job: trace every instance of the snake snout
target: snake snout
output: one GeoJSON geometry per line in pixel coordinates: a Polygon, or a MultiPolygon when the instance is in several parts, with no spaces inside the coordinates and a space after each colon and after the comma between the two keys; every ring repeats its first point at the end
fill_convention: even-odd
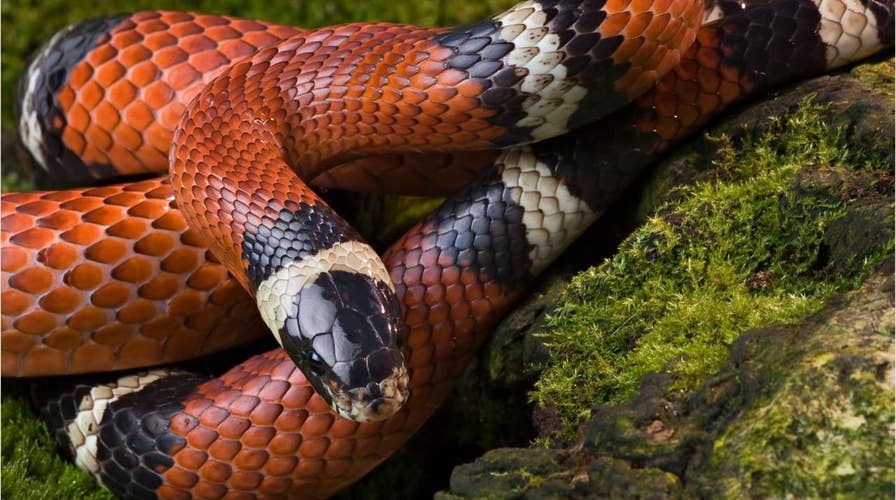
{"type": "Polygon", "coordinates": [[[304,260],[300,271],[293,272],[291,264],[279,272],[279,277],[267,281],[258,288],[259,304],[275,304],[265,316],[287,353],[317,391],[337,413],[351,419],[361,421],[382,420],[400,409],[407,397],[408,374],[403,349],[404,326],[401,307],[388,275],[375,252],[363,243],[339,244],[304,260]],[[313,261],[319,264],[313,274],[306,271],[313,261]]]}
{"type": "MultiPolygon", "coordinates": [[[[336,306],[329,338],[318,336],[311,342],[315,352],[326,355],[332,346],[332,354],[326,360],[331,362],[319,377],[329,389],[330,405],[343,417],[362,422],[382,420],[389,417],[401,408],[408,395],[408,373],[402,348],[404,325],[400,322],[401,310],[393,290],[382,283],[360,274],[337,271],[329,273],[328,284],[333,286],[330,293],[325,293],[308,302],[313,303],[318,297],[336,306]]],[[[320,311],[316,310],[308,313],[319,318],[320,311]]]]}
{"type": "MultiPolygon", "coordinates": [[[[334,398],[334,407],[342,417],[361,422],[371,422],[383,420],[393,415],[401,409],[409,394],[408,385],[409,378],[402,354],[398,351],[384,349],[375,353],[359,364],[366,365],[368,383],[364,386],[351,389],[343,394],[338,398],[334,398]]],[[[359,372],[363,372],[366,367],[360,366],[359,372]]]]}

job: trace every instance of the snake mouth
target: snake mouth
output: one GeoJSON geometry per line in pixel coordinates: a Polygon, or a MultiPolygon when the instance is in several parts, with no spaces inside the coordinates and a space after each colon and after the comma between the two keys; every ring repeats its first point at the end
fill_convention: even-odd
{"type": "Polygon", "coordinates": [[[345,391],[331,393],[333,409],[342,417],[359,422],[374,422],[386,419],[398,412],[403,406],[409,395],[409,379],[407,370],[404,365],[394,367],[390,375],[378,383],[372,382],[366,386],[345,391]]]}
{"type": "Polygon", "coordinates": [[[298,261],[289,262],[263,280],[257,288],[256,296],[263,319],[296,365],[315,389],[339,415],[361,422],[382,420],[397,412],[406,401],[408,393],[408,373],[403,352],[404,326],[402,322],[402,310],[391,279],[374,249],[358,241],[345,241],[336,243],[298,261]]]}

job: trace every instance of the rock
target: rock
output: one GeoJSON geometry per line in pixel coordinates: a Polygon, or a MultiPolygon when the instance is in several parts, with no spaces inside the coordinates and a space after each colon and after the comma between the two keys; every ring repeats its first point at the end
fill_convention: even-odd
{"type": "MultiPolygon", "coordinates": [[[[894,212],[887,203],[875,203],[867,202],[849,206],[846,213],[827,228],[824,237],[823,243],[832,273],[849,273],[869,259],[874,259],[875,253],[886,247],[888,238],[892,238],[892,229],[894,225],[894,212]]],[[[888,194],[880,193],[880,197],[885,197],[892,192],[892,178],[881,184],[890,186],[888,194]]]]}
{"type": "MultiPolygon", "coordinates": [[[[561,411],[555,404],[533,403],[529,393],[556,362],[545,342],[557,304],[590,287],[591,274],[578,272],[614,254],[617,246],[632,229],[659,213],[664,231],[644,231],[623,247],[649,255],[646,261],[658,263],[668,235],[698,233],[704,212],[675,212],[697,183],[740,182],[757,172],[743,171],[729,158],[737,155],[743,139],[777,127],[768,117],[799,113],[808,93],[831,105],[807,114],[827,128],[835,145],[849,144],[848,161],[864,171],[831,162],[800,165],[777,206],[785,211],[795,207],[810,217],[837,208],[805,253],[800,275],[830,288],[857,286],[868,273],[868,263],[892,258],[893,125],[891,100],[872,90],[879,87],[892,94],[892,61],[853,70],[866,84],[843,75],[817,79],[788,89],[763,102],[745,107],[668,158],[643,186],[637,186],[549,271],[519,308],[500,325],[493,340],[461,382],[454,396],[413,441],[361,484],[349,490],[344,496],[419,497],[443,486],[451,489],[440,497],[480,496],[521,498],[539,496],[621,497],[640,496],[667,498],[725,494],[738,496],[831,495],[881,496],[892,491],[892,365],[882,331],[892,332],[892,301],[881,311],[885,298],[891,299],[892,282],[879,282],[893,270],[881,269],[860,290],[835,297],[827,308],[796,326],[738,330],[736,339],[724,340],[712,354],[720,357],[710,374],[697,370],[685,382],[676,369],[693,362],[686,353],[646,374],[628,373],[634,388],[565,402],[585,409],[561,411]],[[569,413],[583,417],[570,436],[569,413]],[[466,460],[473,463],[457,467],[448,483],[450,468],[466,460]],[[812,204],[794,204],[794,200],[812,200],[812,204]],[[878,282],[877,293],[866,287],[878,282]],[[539,446],[525,448],[535,438],[539,446]]],[[[761,266],[746,273],[740,281],[751,295],[765,296],[785,285],[788,277],[761,266]]],[[[370,209],[402,227],[421,206],[399,203],[370,209]]],[[[621,339],[626,350],[638,346],[645,330],[621,339]]],[[[798,243],[807,235],[794,232],[786,237],[798,243]]],[[[785,152],[802,146],[798,143],[780,145],[785,152]]],[[[797,247],[784,245],[781,254],[797,247]]]]}
{"type": "Polygon", "coordinates": [[[868,497],[885,496],[892,492],[893,351],[893,255],[857,290],[836,295],[822,312],[810,316],[797,325],[756,329],[744,333],[732,346],[724,368],[690,397],[678,400],[667,376],[647,376],[639,392],[625,404],[596,406],[590,419],[582,425],[579,445],[566,450],[535,448],[491,450],[475,462],[455,468],[450,484],[451,491],[440,498],[631,497],[782,497],[824,497],[846,494],[868,497]]]}
{"type": "MultiPolygon", "coordinates": [[[[794,110],[809,97],[813,102],[822,103],[824,108],[815,118],[822,120],[824,127],[833,129],[843,143],[852,145],[857,164],[873,163],[874,167],[890,171],[893,164],[896,129],[892,115],[891,98],[862,81],[846,74],[823,76],[797,84],[782,90],[764,100],[740,106],[706,132],[675,151],[654,170],[650,178],[641,187],[639,214],[640,220],[646,219],[662,205],[680,199],[686,187],[698,182],[726,179],[731,173],[731,166],[724,163],[739,139],[760,134],[776,126],[781,118],[794,110]]],[[[800,147],[798,142],[783,147],[800,147]]],[[[856,71],[866,66],[857,66],[856,71]]],[[[888,86],[893,87],[892,78],[888,86]]]]}
{"type": "Polygon", "coordinates": [[[825,309],[794,326],[762,328],[745,333],[731,348],[731,357],[721,375],[731,387],[729,399],[706,405],[698,395],[692,420],[702,420],[710,438],[693,457],[683,478],[687,486],[701,496],[802,497],[828,497],[851,495],[866,498],[888,498],[893,493],[893,350],[894,346],[893,259],[892,254],[859,289],[836,296],[825,309]]]}
{"type": "MultiPolygon", "coordinates": [[[[470,464],[455,467],[445,498],[472,497],[499,498],[633,496],[882,496],[893,491],[893,203],[893,129],[892,81],[883,71],[856,69],[852,74],[824,77],[799,84],[757,104],[743,108],[673,154],[657,169],[637,199],[622,206],[630,212],[616,228],[650,219],[622,244],[615,258],[572,278],[575,269],[599,263],[586,246],[605,239],[591,231],[561,264],[551,269],[531,307],[511,315],[469,374],[465,387],[507,384],[528,392],[537,405],[521,404],[514,413],[529,411],[538,431],[534,446],[494,449],[470,464]],[[592,297],[617,293],[616,301],[633,300],[628,309],[636,323],[644,308],[660,308],[652,322],[682,322],[672,344],[649,343],[657,324],[647,324],[581,349],[587,356],[556,349],[555,331],[570,327],[607,331],[628,328],[624,319],[600,316],[615,309],[595,305],[592,297]],[[638,288],[628,281],[650,280],[651,269],[696,280],[726,294],[707,295],[709,302],[681,302],[693,310],[670,315],[668,303],[652,304],[648,295],[623,295],[638,288]],[[725,261],[718,272],[705,271],[719,264],[711,248],[697,252],[690,245],[744,239],[746,260],[725,261]],[[742,194],[745,199],[723,204],[706,191],[742,194]],[[670,352],[632,358],[632,352],[663,346],[670,352]],[[781,296],[804,293],[807,301],[777,304],[781,296]],[[613,379],[593,391],[586,388],[596,376],[613,379]],[[713,321],[727,312],[733,318],[718,331],[713,321]],[[676,270],[685,257],[693,264],[685,274],[676,270]],[[617,357],[633,360],[632,366],[612,364],[617,357]],[[762,320],[749,320],[753,309],[765,312],[762,320]]],[[[502,394],[496,401],[482,390],[465,407],[489,410],[502,402],[527,400],[502,394]]],[[[572,336],[569,342],[586,344],[588,340],[572,336]]]]}
{"type": "Polygon", "coordinates": [[[555,498],[562,497],[585,498],[619,498],[637,496],[660,499],[683,497],[681,483],[675,476],[656,469],[634,468],[625,461],[604,457],[598,458],[582,466],[575,466],[575,455],[560,450],[503,448],[490,451],[474,463],[460,466],[456,469],[451,479],[451,493],[438,493],[435,498],[439,500],[449,500],[461,498],[555,498]]]}

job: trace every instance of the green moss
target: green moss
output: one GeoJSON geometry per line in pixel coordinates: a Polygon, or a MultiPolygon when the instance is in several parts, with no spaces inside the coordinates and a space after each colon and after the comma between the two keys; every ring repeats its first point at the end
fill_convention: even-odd
{"type": "MultiPolygon", "coordinates": [[[[551,318],[549,339],[555,366],[545,377],[535,397],[541,403],[587,400],[579,391],[600,396],[592,401],[619,401],[631,392],[644,372],[659,369],[675,359],[673,370],[684,375],[683,383],[715,368],[729,339],[752,323],[787,320],[815,307],[847,277],[838,274],[816,282],[805,265],[824,225],[844,212],[841,203],[821,197],[792,201],[786,187],[798,166],[813,163],[841,166],[867,165],[891,168],[846,148],[837,132],[814,123],[816,108],[807,106],[778,127],[782,142],[765,136],[738,146],[730,143],[730,156],[721,163],[736,183],[702,185],[690,192],[691,201],[665,218],[655,220],[631,238],[618,258],[578,279],[567,294],[567,305],[551,318]],[[749,291],[743,282],[757,271],[771,271],[774,287],[749,291]],[[647,272],[644,264],[658,262],[659,274],[647,272]],[[587,303],[596,294],[603,297],[603,303],[587,303]],[[599,338],[584,338],[596,331],[607,332],[599,338]],[[780,256],[789,251],[802,252],[789,259],[780,256]],[[766,225],[751,230],[754,218],[766,225]]],[[[399,3],[389,0],[206,0],[187,2],[171,0],[126,0],[73,2],[69,0],[4,0],[2,22],[2,124],[11,126],[14,85],[29,53],[65,24],[85,17],[150,8],[174,8],[223,13],[311,27],[334,23],[374,19],[442,25],[464,22],[485,16],[511,4],[514,0],[435,0],[399,3]]],[[[2,495],[11,498],[109,498],[87,475],[58,458],[46,429],[30,416],[20,397],[4,395],[2,409],[2,495]]],[[[884,64],[867,78],[884,81],[893,68],[884,64]]],[[[584,410],[571,405],[562,413],[568,423],[584,410]]],[[[391,479],[373,489],[389,491],[391,479]]],[[[10,186],[11,179],[4,173],[3,186],[10,186]]]]}
{"type": "Polygon", "coordinates": [[[385,250],[392,243],[397,240],[412,226],[438,207],[445,200],[441,198],[431,198],[407,196],[386,196],[384,210],[378,215],[377,220],[373,225],[373,233],[367,239],[372,242],[377,248],[385,250]]]}
{"type": "Polygon", "coordinates": [[[863,64],[856,67],[850,73],[857,78],[872,85],[876,89],[885,92],[893,97],[894,93],[894,60],[892,57],[883,61],[871,64],[863,64]]]}
{"type": "Polygon", "coordinates": [[[462,497],[487,498],[520,498],[528,495],[532,497],[557,497],[567,488],[572,472],[561,466],[563,454],[553,450],[537,450],[514,448],[501,448],[487,452],[474,463],[459,466],[452,474],[451,481],[452,492],[460,493],[462,497]]]}
{"type": "Polygon", "coordinates": [[[856,291],[835,297],[823,313],[812,316],[799,325],[752,330],[738,340],[729,369],[736,370],[735,378],[741,382],[741,397],[746,401],[741,412],[727,424],[716,417],[713,424],[717,431],[700,463],[690,468],[688,481],[702,497],[727,497],[866,498],[892,498],[894,464],[892,430],[894,416],[892,376],[893,327],[893,258],[892,253],[856,291]]]}
{"type": "Polygon", "coordinates": [[[722,153],[716,157],[721,179],[686,187],[677,205],[668,206],[626,240],[614,258],[575,277],[541,332],[551,357],[531,396],[538,405],[555,408],[569,438],[579,418],[588,414],[592,404],[623,401],[633,395],[647,372],[667,371],[675,377],[677,389],[688,390],[716,371],[727,357],[728,346],[742,332],[752,327],[795,321],[822,306],[826,298],[865,271],[887,249],[881,248],[864,265],[849,267],[841,273],[826,269],[826,257],[821,250],[826,228],[847,213],[847,199],[834,189],[813,189],[800,185],[798,178],[805,166],[821,165],[833,170],[883,168],[878,159],[845,140],[845,132],[819,116],[826,110],[807,98],[799,108],[774,122],[762,136],[745,138],[736,144],[726,137],[717,137],[722,153]]]}
{"type": "Polygon", "coordinates": [[[33,187],[28,180],[23,178],[20,172],[10,169],[4,169],[0,175],[0,192],[24,192],[33,190],[33,187]]]}
{"type": "Polygon", "coordinates": [[[110,493],[99,488],[92,478],[69,463],[64,461],[56,451],[46,427],[32,416],[21,396],[13,397],[9,393],[13,392],[4,384],[4,394],[0,408],[2,416],[2,466],[0,470],[0,496],[7,498],[31,499],[76,498],[87,500],[113,499],[110,493]]]}
{"type": "Polygon", "coordinates": [[[655,468],[632,467],[624,461],[602,456],[590,462],[576,462],[576,458],[562,451],[533,448],[500,448],[488,452],[472,463],[459,466],[452,472],[450,492],[440,492],[435,495],[436,500],[451,500],[459,498],[494,499],[551,498],[682,498],[681,484],[677,477],[655,468]],[[570,463],[576,463],[575,468],[570,468],[570,463]]]}
{"type": "Polygon", "coordinates": [[[868,372],[838,378],[839,369],[837,357],[830,356],[800,377],[788,382],[773,403],[752,409],[714,443],[714,455],[708,466],[711,476],[714,469],[750,471],[751,479],[745,482],[736,474],[726,474],[721,487],[736,496],[773,497],[782,495],[828,497],[834,493],[883,498],[893,494],[892,445],[882,446],[893,441],[889,431],[894,416],[892,402],[893,394],[865,376],[868,372]],[[832,392],[829,387],[841,387],[832,392]]]}

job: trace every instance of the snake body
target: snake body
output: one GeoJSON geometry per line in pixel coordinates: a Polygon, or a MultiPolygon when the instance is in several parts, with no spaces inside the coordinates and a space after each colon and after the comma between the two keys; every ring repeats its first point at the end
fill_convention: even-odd
{"type": "MultiPolygon", "coordinates": [[[[678,0],[627,6],[597,2],[524,2],[488,20],[452,29],[429,29],[380,23],[348,25],[295,34],[238,62],[213,79],[188,106],[172,139],[169,174],[177,205],[188,222],[237,281],[254,295],[263,321],[318,391],[340,415],[359,421],[381,420],[393,414],[407,398],[408,371],[402,352],[401,310],[389,275],[372,249],[300,179],[313,179],[329,165],[380,151],[416,151],[496,148],[555,136],[610,111],[645,91],[678,62],[679,55],[691,42],[701,15],[700,3],[678,0]]],[[[43,66],[56,64],[72,33],[78,41],[95,29],[108,30],[108,41],[85,57],[125,46],[150,28],[115,19],[91,23],[88,31],[69,30],[50,42],[26,79],[26,103],[47,102],[43,95],[34,98],[43,66]]],[[[123,63],[114,61],[115,69],[98,72],[96,80],[110,86],[110,102],[99,103],[97,110],[110,108],[132,84],[108,80],[125,74],[123,63]]],[[[74,94],[69,85],[60,91],[51,125],[60,128],[74,94]]],[[[154,54],[155,64],[166,65],[188,56],[179,46],[154,54]]],[[[69,81],[82,82],[81,62],[70,69],[64,63],[49,75],[70,74],[69,81]]],[[[29,112],[22,121],[25,140],[43,123],[29,112]]],[[[105,134],[107,151],[106,160],[120,156],[110,134],[105,134]]],[[[79,158],[69,148],[54,157],[72,163],[79,158]]],[[[48,149],[31,145],[34,152],[46,160],[48,149]]],[[[180,71],[173,71],[168,83],[176,84],[180,71]]],[[[95,159],[96,152],[89,147],[84,156],[95,159]]],[[[131,45],[125,63],[136,56],[131,45]]],[[[202,44],[193,37],[182,44],[202,44]]],[[[102,123],[113,123],[107,112],[102,123]]]]}
{"type": "MultiPolygon", "coordinates": [[[[452,29],[429,29],[380,23],[346,25],[297,34],[233,64],[206,86],[187,108],[174,135],[168,171],[179,209],[237,281],[254,295],[265,324],[315,388],[340,415],[360,421],[380,420],[393,414],[407,398],[407,368],[402,353],[401,310],[388,274],[374,251],[300,179],[314,179],[327,165],[381,151],[415,151],[495,148],[552,137],[601,116],[644,92],[677,63],[680,52],[690,44],[701,16],[700,3],[678,0],[627,5],[597,2],[524,2],[491,19],[452,29]]],[[[109,47],[119,40],[113,27],[109,47]]]]}
{"type": "MultiPolygon", "coordinates": [[[[401,445],[432,414],[493,324],[532,279],[602,212],[612,198],[658,155],[733,102],[776,84],[827,70],[892,43],[892,2],[778,1],[739,4],[722,2],[708,6],[708,19],[725,13],[723,19],[703,26],[678,65],[632,105],[574,133],[502,152],[475,184],[457,194],[393,245],[382,258],[404,310],[410,394],[404,407],[386,421],[359,423],[337,417],[282,350],[255,356],[213,381],[184,373],[126,376],[107,386],[76,386],[68,396],[46,406],[61,443],[75,452],[78,462],[119,495],[130,497],[328,496],[364,474],[401,445]],[[833,23],[840,31],[836,36],[825,30],[833,23]]],[[[260,325],[250,300],[238,292],[239,285],[211,258],[172,202],[172,189],[163,180],[85,190],[3,195],[3,375],[86,371],[91,350],[104,354],[108,369],[179,358],[178,343],[196,350],[215,350],[227,344],[211,334],[217,330],[235,339],[240,320],[216,316],[230,311],[260,325]],[[135,353],[150,345],[157,359],[144,362],[135,353]],[[112,255],[96,245],[109,241],[124,241],[112,255]],[[190,264],[178,269],[176,255],[184,255],[190,264]]],[[[334,160],[308,159],[307,165],[352,159],[334,153],[334,160]]]]}

